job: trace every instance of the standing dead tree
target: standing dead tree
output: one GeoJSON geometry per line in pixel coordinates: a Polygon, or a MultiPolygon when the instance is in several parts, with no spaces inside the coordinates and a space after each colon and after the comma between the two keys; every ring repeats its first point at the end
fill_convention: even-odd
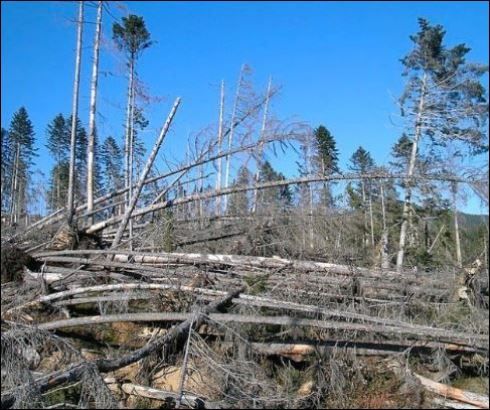
{"type": "MultiPolygon", "coordinates": [[[[93,210],[94,193],[94,155],[96,132],[96,123],[95,119],[96,115],[96,101],[97,95],[98,73],[99,59],[100,43],[103,7],[103,2],[99,0],[98,4],[93,56],[92,75],[90,97],[89,124],[88,146],[87,161],[87,211],[89,212],[93,210]]],[[[89,221],[93,223],[93,217],[91,217],[89,221]]]]}
{"type": "Polygon", "coordinates": [[[75,170],[75,151],[76,143],[77,123],[80,77],[82,46],[83,24],[84,8],[83,1],[79,1],[79,5],[77,37],[76,61],[75,66],[75,75],[73,91],[72,116],[70,150],[69,180],[68,185],[67,212],[67,219],[68,225],[72,225],[75,213],[74,202],[75,170]]]}

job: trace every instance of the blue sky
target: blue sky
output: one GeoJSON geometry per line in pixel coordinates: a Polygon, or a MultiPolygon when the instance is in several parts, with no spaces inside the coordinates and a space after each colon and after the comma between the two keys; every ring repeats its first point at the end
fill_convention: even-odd
{"type": "MultiPolygon", "coordinates": [[[[390,149],[401,133],[389,118],[397,113],[395,102],[404,85],[400,60],[411,48],[409,36],[417,31],[417,17],[424,17],[445,27],[447,45],[465,42],[471,49],[469,60],[488,64],[488,2],[145,2],[111,2],[111,15],[104,14],[103,27],[104,46],[101,55],[100,91],[98,101],[98,126],[100,135],[121,138],[123,130],[126,83],[122,58],[110,48],[111,24],[127,12],[142,15],[156,44],[144,52],[139,64],[139,74],[153,96],[160,99],[149,108],[150,129],[143,135],[149,147],[163,122],[175,97],[182,96],[182,104],[171,133],[165,142],[164,151],[181,159],[187,137],[217,120],[220,80],[225,79],[230,102],[241,64],[246,63],[254,69],[254,80],[258,90],[265,89],[269,74],[282,89],[272,108],[277,117],[303,120],[314,126],[325,124],[336,138],[343,168],[357,146],[363,145],[380,164],[388,162],[390,149]]],[[[1,124],[8,127],[12,114],[22,105],[26,106],[36,129],[39,150],[38,167],[48,175],[51,160],[44,146],[46,124],[59,112],[70,113],[76,34],[75,26],[71,21],[77,14],[76,2],[1,2],[1,104],[1,124]]],[[[88,119],[90,64],[92,56],[93,24],[87,24],[85,32],[80,105],[80,116],[85,125],[88,119]]],[[[273,160],[276,166],[288,176],[296,174],[294,159],[287,155],[273,160]]],[[[464,209],[479,213],[478,201],[470,200],[464,209]]],[[[86,21],[95,21],[95,8],[86,6],[86,21]]]]}

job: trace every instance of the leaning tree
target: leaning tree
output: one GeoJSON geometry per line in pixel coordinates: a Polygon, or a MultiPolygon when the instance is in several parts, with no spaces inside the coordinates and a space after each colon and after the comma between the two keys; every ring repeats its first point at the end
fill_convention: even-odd
{"type": "Polygon", "coordinates": [[[488,111],[485,88],[479,80],[488,70],[488,66],[466,63],[465,58],[470,49],[463,43],[449,49],[444,43],[445,30],[439,25],[432,26],[426,19],[419,19],[419,32],[410,37],[414,45],[413,50],[401,60],[405,69],[403,75],[409,78],[400,100],[401,114],[406,123],[406,133],[412,144],[409,158],[406,169],[405,194],[400,233],[399,248],[397,256],[397,271],[402,270],[406,242],[407,230],[412,199],[413,177],[417,170],[416,165],[419,152],[425,149],[431,152],[442,151],[450,144],[458,145],[462,149],[469,148],[469,154],[476,154],[488,151],[488,139],[485,128],[488,111]]]}

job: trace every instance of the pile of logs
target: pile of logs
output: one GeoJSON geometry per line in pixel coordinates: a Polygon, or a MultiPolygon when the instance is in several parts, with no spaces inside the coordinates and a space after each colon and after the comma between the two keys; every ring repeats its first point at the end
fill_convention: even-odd
{"type": "MultiPolygon", "coordinates": [[[[479,358],[480,364],[488,369],[488,324],[471,322],[476,318],[488,319],[488,313],[471,303],[471,298],[461,299],[461,276],[445,272],[413,272],[405,273],[314,261],[222,254],[144,252],[124,249],[128,221],[168,207],[240,191],[263,189],[275,186],[324,180],[316,178],[269,182],[248,187],[236,187],[196,194],[171,201],[163,200],[172,183],[148,206],[136,207],[144,185],[156,181],[147,176],[180,102],[177,98],[123,214],[81,226],[80,230],[60,224],[64,217],[64,210],[55,211],[9,239],[23,249],[2,245],[2,367],[14,368],[3,353],[26,356],[25,333],[50,335],[67,340],[78,361],[41,375],[28,368],[30,382],[20,379],[2,391],[2,409],[14,406],[22,390],[34,389],[41,395],[63,385],[79,381],[88,369],[100,375],[107,385],[118,383],[114,372],[145,360],[168,348],[185,351],[181,384],[178,392],[169,392],[123,380],[119,387],[123,393],[159,400],[173,400],[179,405],[214,407],[219,405],[183,390],[187,354],[191,331],[212,337],[222,351],[232,350],[234,346],[225,336],[227,328],[252,329],[242,336],[255,354],[301,362],[319,353],[341,348],[358,356],[403,356],[409,354],[431,355],[435,350],[457,358],[479,358]],[[121,347],[116,357],[86,358],[72,341],[77,339],[77,329],[90,329],[116,324],[129,323],[148,329],[151,335],[135,348],[121,347]],[[54,236],[45,243],[22,242],[31,231],[43,229],[56,227],[54,236]],[[449,310],[460,314],[457,320],[439,321],[449,310]],[[101,308],[118,304],[125,306],[124,312],[101,308]],[[14,276],[11,265],[3,260],[16,262],[14,276]],[[172,294],[178,295],[172,303],[169,298],[172,294]],[[102,232],[102,239],[95,235],[102,232]]],[[[451,398],[442,405],[454,408],[488,408],[488,398],[446,386],[415,374],[421,384],[434,393],[451,398]]],[[[85,204],[78,206],[74,212],[82,225],[88,217],[115,206],[126,193],[126,188],[95,200],[96,209],[89,214],[85,204]]],[[[176,182],[191,168],[230,154],[226,152],[212,158],[205,151],[196,162],[157,178],[177,175],[176,182]]],[[[140,219],[137,226],[143,233],[150,221],[140,219]]],[[[224,234],[237,235],[242,232],[229,231],[224,234]]],[[[253,149],[253,145],[233,151],[253,149]]],[[[43,354],[34,350],[32,357],[43,354]]],[[[370,176],[383,178],[388,175],[370,176]]]]}

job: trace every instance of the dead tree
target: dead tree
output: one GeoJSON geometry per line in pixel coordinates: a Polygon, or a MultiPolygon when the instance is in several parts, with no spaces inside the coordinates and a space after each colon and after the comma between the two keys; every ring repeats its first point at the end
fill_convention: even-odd
{"type": "MultiPolygon", "coordinates": [[[[103,1],[98,2],[95,36],[94,41],[94,50],[92,70],[89,118],[89,128],[87,160],[87,212],[93,211],[94,191],[94,156],[95,140],[96,126],[95,122],[96,112],[96,103],[97,91],[99,58],[100,42],[103,6],[103,1]]],[[[93,223],[93,217],[90,217],[89,221],[93,223]]]]}
{"type": "Polygon", "coordinates": [[[75,75],[73,92],[72,115],[70,150],[70,156],[69,179],[68,188],[67,211],[67,219],[68,225],[72,225],[75,213],[74,204],[74,193],[75,171],[75,151],[77,126],[78,104],[79,94],[80,74],[82,46],[83,24],[83,1],[79,1],[79,6],[77,38],[77,49],[76,54],[75,75]]]}
{"type": "Polygon", "coordinates": [[[177,98],[158,138],[143,170],[128,208],[127,208],[123,217],[115,238],[112,244],[112,248],[115,248],[119,243],[125,230],[129,220],[135,207],[143,186],[145,179],[151,168],[161,145],[167,133],[181,100],[177,98]]]}
{"type": "MultiPolygon", "coordinates": [[[[228,135],[228,151],[230,151],[232,146],[234,133],[236,127],[235,122],[236,121],[237,109],[240,97],[241,86],[242,86],[245,68],[245,65],[242,65],[239,76],[237,86],[233,108],[232,113],[230,127],[230,131],[228,135]]],[[[225,181],[225,188],[228,188],[229,184],[230,164],[230,155],[227,155],[226,158],[225,181]]],[[[224,208],[226,213],[227,207],[227,196],[225,196],[224,201],[224,208]]]]}
{"type": "MultiPolygon", "coordinates": [[[[271,94],[272,78],[269,78],[268,87],[267,89],[262,124],[259,137],[259,141],[257,157],[257,168],[255,176],[255,181],[256,185],[259,181],[260,175],[260,167],[263,161],[263,144],[262,142],[265,137],[265,132],[268,113],[269,102],[271,94]]],[[[254,190],[253,198],[252,211],[253,215],[256,211],[257,205],[257,190],[254,190]]]]}
{"type": "Polygon", "coordinates": [[[460,235],[458,218],[457,203],[457,183],[455,182],[451,184],[451,190],[453,198],[453,212],[454,224],[455,240],[456,256],[457,266],[462,269],[462,257],[461,248],[460,235]]]}
{"type": "MultiPolygon", "coordinates": [[[[223,127],[224,103],[225,94],[224,93],[224,81],[221,82],[220,107],[219,114],[218,135],[217,139],[218,149],[218,155],[220,155],[222,147],[223,127]]],[[[219,157],[217,163],[217,167],[216,190],[221,189],[222,185],[221,181],[222,173],[221,165],[222,163],[222,159],[223,158],[219,157]]],[[[216,215],[221,215],[221,197],[216,197],[216,215]]]]}

